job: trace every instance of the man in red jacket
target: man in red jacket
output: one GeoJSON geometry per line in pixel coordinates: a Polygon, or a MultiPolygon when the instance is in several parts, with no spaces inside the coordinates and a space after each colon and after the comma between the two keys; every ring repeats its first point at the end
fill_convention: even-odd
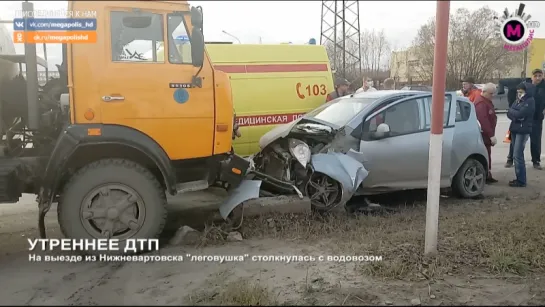
{"type": "Polygon", "coordinates": [[[348,92],[350,84],[346,79],[342,78],[337,78],[335,81],[335,91],[332,92],[328,94],[326,98],[326,102],[328,102],[332,100],[343,96],[348,95],[348,92]]]}
{"type": "Polygon", "coordinates": [[[462,92],[464,96],[474,103],[477,97],[481,94],[481,90],[477,88],[474,84],[475,84],[475,79],[472,77],[467,77],[463,80],[462,87],[462,92]]]}
{"type": "Polygon", "coordinates": [[[477,118],[481,126],[481,132],[483,140],[488,152],[489,164],[488,168],[489,168],[488,176],[486,182],[490,184],[498,181],[492,177],[491,170],[491,147],[496,145],[497,141],[495,135],[495,131],[497,122],[497,118],[494,107],[492,102],[492,98],[496,91],[496,86],[492,83],[487,83],[483,88],[481,94],[475,98],[474,104],[477,118]]]}

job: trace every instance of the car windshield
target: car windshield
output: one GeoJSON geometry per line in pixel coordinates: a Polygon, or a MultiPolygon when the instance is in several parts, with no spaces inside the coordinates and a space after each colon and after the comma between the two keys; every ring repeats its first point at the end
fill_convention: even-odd
{"type": "Polygon", "coordinates": [[[306,114],[304,118],[311,119],[315,119],[329,123],[330,123],[338,127],[343,127],[355,116],[366,107],[378,99],[376,98],[344,98],[337,101],[326,104],[306,114]]]}

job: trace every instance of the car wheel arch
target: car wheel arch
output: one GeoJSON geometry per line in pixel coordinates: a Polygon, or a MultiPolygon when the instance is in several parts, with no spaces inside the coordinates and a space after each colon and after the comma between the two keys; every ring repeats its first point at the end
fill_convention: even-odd
{"type": "Polygon", "coordinates": [[[483,167],[487,175],[489,170],[488,167],[488,162],[486,157],[481,154],[477,153],[473,153],[467,157],[457,166],[456,171],[452,174],[451,178],[451,182],[456,175],[464,164],[467,161],[471,159],[475,160],[482,164],[483,167]]]}

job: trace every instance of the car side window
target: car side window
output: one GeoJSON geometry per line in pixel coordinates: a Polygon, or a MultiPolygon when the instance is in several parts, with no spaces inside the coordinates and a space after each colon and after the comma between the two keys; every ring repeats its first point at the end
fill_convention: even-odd
{"type": "MultiPolygon", "coordinates": [[[[447,95],[445,95],[444,109],[443,120],[443,124],[445,128],[446,126],[447,128],[450,115],[451,101],[451,96],[447,95]]],[[[426,129],[431,129],[431,118],[432,102],[432,98],[433,97],[429,96],[425,98],[426,108],[426,129]]]]}
{"type": "Polygon", "coordinates": [[[389,107],[380,113],[372,117],[367,119],[364,125],[363,136],[364,140],[371,140],[372,133],[377,131],[377,127],[382,123],[388,124],[390,128],[390,137],[413,133],[423,130],[423,125],[421,112],[422,108],[422,102],[417,99],[412,99],[394,105],[389,107]]]}
{"type": "Polygon", "coordinates": [[[466,121],[469,119],[471,112],[471,105],[467,102],[459,100],[457,100],[456,111],[456,122],[461,122],[466,121]]]}
{"type": "Polygon", "coordinates": [[[191,45],[185,20],[185,15],[173,14],[168,14],[168,24],[167,29],[168,33],[169,53],[169,62],[175,64],[192,64],[191,45]]]}
{"type": "Polygon", "coordinates": [[[142,12],[112,11],[110,15],[111,31],[111,50],[113,62],[139,62],[164,63],[164,55],[162,58],[158,49],[163,45],[164,38],[163,15],[154,13],[142,12]],[[130,19],[130,17],[149,17],[149,19],[130,19]]]}

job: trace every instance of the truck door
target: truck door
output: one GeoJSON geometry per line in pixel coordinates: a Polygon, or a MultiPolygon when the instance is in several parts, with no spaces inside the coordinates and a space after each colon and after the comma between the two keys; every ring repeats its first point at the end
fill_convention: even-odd
{"type": "MultiPolygon", "coordinates": [[[[100,100],[102,123],[120,125],[141,131],[158,142],[172,160],[204,157],[212,155],[214,136],[214,90],[212,69],[209,61],[205,60],[203,69],[199,74],[202,78],[202,87],[190,87],[192,78],[199,69],[192,66],[189,23],[190,19],[189,12],[185,14],[155,10],[152,2],[142,1],[142,7],[137,10],[107,6],[104,13],[104,19],[107,26],[103,27],[104,47],[100,52],[104,52],[103,63],[95,68],[101,70],[98,92],[95,99],[100,100]],[[133,16],[150,16],[150,24],[143,24],[132,19],[133,16]]],[[[93,62],[93,55],[88,55],[88,60],[93,62]]]]}

